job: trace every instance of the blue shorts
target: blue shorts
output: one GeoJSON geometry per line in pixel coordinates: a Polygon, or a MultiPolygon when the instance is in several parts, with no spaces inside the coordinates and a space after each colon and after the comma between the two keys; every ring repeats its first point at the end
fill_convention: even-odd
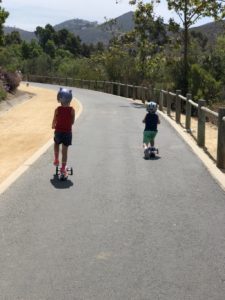
{"type": "Polygon", "coordinates": [[[54,142],[57,144],[61,144],[61,143],[66,146],[72,145],[72,132],[59,132],[55,131],[54,138],[54,142]]]}

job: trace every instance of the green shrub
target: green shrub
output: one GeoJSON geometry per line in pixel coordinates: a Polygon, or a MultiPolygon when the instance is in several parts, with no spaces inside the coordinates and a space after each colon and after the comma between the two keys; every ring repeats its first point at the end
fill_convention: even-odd
{"type": "Polygon", "coordinates": [[[1,84],[0,86],[0,101],[4,100],[5,99],[6,99],[7,94],[5,90],[1,84]]]}
{"type": "Polygon", "coordinates": [[[207,101],[208,103],[217,99],[219,95],[221,87],[219,82],[209,73],[199,65],[194,63],[191,67],[190,74],[190,86],[191,92],[195,100],[199,99],[203,99],[207,101]]]}

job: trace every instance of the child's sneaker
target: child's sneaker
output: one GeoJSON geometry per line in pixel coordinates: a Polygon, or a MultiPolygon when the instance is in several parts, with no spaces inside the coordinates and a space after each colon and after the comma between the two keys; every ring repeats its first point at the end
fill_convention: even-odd
{"type": "Polygon", "coordinates": [[[55,167],[56,166],[59,166],[59,160],[57,159],[55,159],[53,163],[55,167]]]}
{"type": "Polygon", "coordinates": [[[61,175],[63,175],[66,179],[68,176],[68,174],[67,167],[63,168],[61,168],[60,171],[61,175]]]}
{"type": "Polygon", "coordinates": [[[144,155],[146,159],[147,158],[149,157],[149,152],[147,147],[144,151],[144,155]]]}

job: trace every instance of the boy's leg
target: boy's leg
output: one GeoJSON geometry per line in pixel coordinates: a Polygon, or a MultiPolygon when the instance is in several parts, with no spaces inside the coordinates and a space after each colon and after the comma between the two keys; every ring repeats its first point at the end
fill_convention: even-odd
{"type": "Polygon", "coordinates": [[[54,157],[55,155],[54,160],[54,165],[57,165],[55,166],[59,165],[59,149],[60,145],[55,142],[54,145],[54,157]]]}
{"type": "Polygon", "coordinates": [[[157,132],[153,132],[152,130],[151,134],[150,141],[151,148],[154,148],[155,143],[155,139],[157,132]]]}
{"type": "Polygon", "coordinates": [[[57,166],[59,165],[59,152],[61,140],[61,136],[59,132],[55,131],[54,136],[54,165],[57,166]]]}
{"type": "Polygon", "coordinates": [[[66,172],[66,168],[68,152],[68,146],[72,144],[72,134],[70,131],[69,133],[65,133],[63,134],[62,147],[62,171],[66,172]]]}
{"type": "Polygon", "coordinates": [[[65,146],[63,143],[62,146],[62,170],[66,170],[65,169],[67,162],[68,150],[68,146],[65,146]]]}
{"type": "Polygon", "coordinates": [[[145,130],[143,133],[143,147],[145,151],[148,147],[149,142],[148,135],[148,134],[145,130]]]}

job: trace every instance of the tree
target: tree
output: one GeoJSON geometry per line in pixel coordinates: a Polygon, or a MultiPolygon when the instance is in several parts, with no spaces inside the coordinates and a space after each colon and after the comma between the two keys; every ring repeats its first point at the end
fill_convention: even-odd
{"type": "MultiPolygon", "coordinates": [[[[188,61],[189,41],[189,31],[190,27],[196,23],[200,19],[204,17],[212,17],[215,19],[223,18],[225,15],[225,0],[167,0],[168,9],[176,12],[180,19],[183,30],[183,71],[184,69],[183,76],[183,81],[182,88],[185,95],[188,91],[188,71],[189,65],[188,61]]],[[[153,6],[155,2],[160,4],[161,0],[152,0],[148,3],[153,6]]],[[[134,4],[142,2],[141,0],[130,0],[129,3],[134,4]]],[[[174,20],[170,20],[171,23],[175,24],[174,20]]]]}
{"type": "Polygon", "coordinates": [[[212,17],[216,19],[224,17],[225,7],[225,1],[223,0],[191,0],[167,0],[169,10],[174,10],[179,17],[183,27],[183,65],[184,69],[183,78],[183,91],[185,95],[188,91],[188,74],[189,70],[188,55],[189,47],[188,49],[189,43],[189,28],[193,25],[200,19],[204,17],[212,17]]]}
{"type": "Polygon", "coordinates": [[[153,59],[154,60],[153,56],[162,51],[163,45],[168,41],[167,37],[166,28],[163,22],[163,19],[159,17],[156,18],[154,14],[154,8],[153,1],[145,4],[143,1],[139,0],[138,2],[137,9],[135,12],[134,17],[135,26],[134,30],[134,34],[137,46],[136,49],[138,60],[138,68],[143,81],[147,73],[150,74],[149,70],[149,66],[151,66],[150,60],[153,59]]]}
{"type": "Polygon", "coordinates": [[[35,34],[38,40],[41,47],[45,50],[46,43],[50,40],[54,40],[55,30],[52,25],[48,24],[44,27],[46,28],[43,28],[39,26],[36,29],[35,34]]]}
{"type": "MultiPolygon", "coordinates": [[[[4,37],[4,33],[3,26],[6,20],[9,15],[10,14],[6,11],[5,10],[5,9],[0,6],[0,45],[4,44],[3,43],[4,37]]],[[[0,3],[2,3],[2,0],[0,0],[0,3]]]]}
{"type": "Polygon", "coordinates": [[[22,38],[21,40],[20,33],[17,31],[12,31],[11,33],[6,35],[5,38],[5,45],[20,44],[22,43],[22,38]]]}
{"type": "Polygon", "coordinates": [[[55,56],[55,54],[56,48],[53,40],[49,40],[46,42],[45,49],[45,53],[46,53],[52,58],[56,57],[55,56]]]}

